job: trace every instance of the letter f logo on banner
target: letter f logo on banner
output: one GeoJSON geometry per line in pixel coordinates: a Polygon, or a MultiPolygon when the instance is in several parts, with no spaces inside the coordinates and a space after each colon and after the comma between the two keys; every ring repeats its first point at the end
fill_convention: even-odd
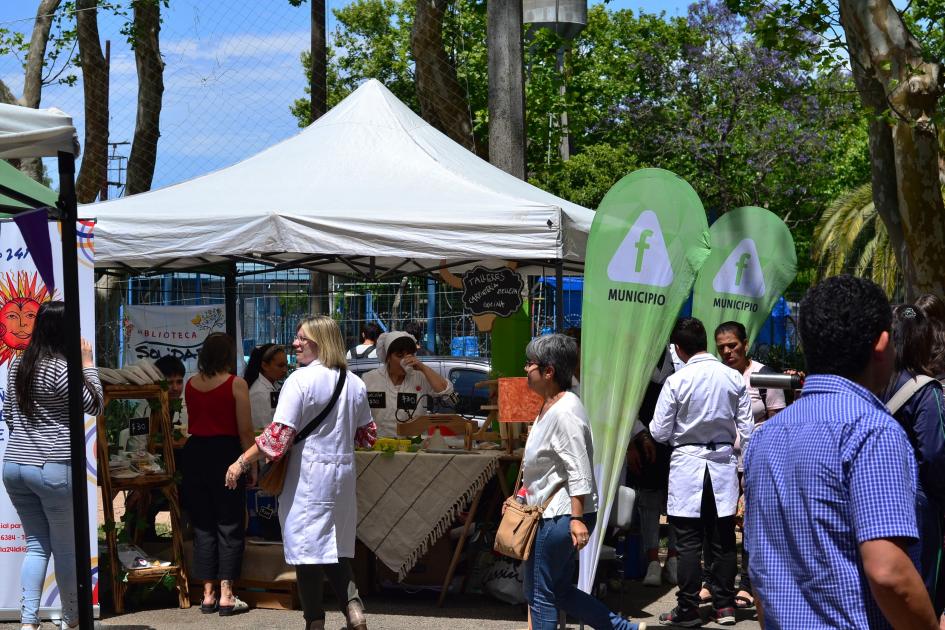
{"type": "Polygon", "coordinates": [[[748,263],[752,258],[751,254],[743,253],[736,264],[736,270],[735,285],[738,286],[741,284],[741,280],[743,276],[744,270],[748,267],[748,263]]]}
{"type": "Polygon", "coordinates": [[[648,238],[653,235],[652,230],[646,229],[643,229],[640,234],[639,239],[636,244],[637,253],[636,262],[634,269],[634,273],[641,273],[644,255],[646,250],[650,248],[650,247],[647,243],[648,238]]]}
{"type": "Polygon", "coordinates": [[[674,275],[668,252],[663,237],[663,233],[656,213],[649,209],[641,213],[617,249],[607,267],[608,278],[612,281],[633,283],[659,287],[666,287],[672,284],[674,275]]]}
{"type": "Polygon", "coordinates": [[[724,262],[713,280],[712,286],[715,292],[741,295],[749,297],[759,298],[764,296],[766,291],[764,276],[754,241],[750,238],[745,238],[736,246],[724,262]]]}

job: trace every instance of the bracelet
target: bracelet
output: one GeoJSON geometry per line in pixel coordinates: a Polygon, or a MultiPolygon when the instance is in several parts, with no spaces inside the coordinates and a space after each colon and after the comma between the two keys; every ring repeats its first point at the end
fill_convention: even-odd
{"type": "Polygon", "coordinates": [[[248,471],[250,467],[250,464],[246,463],[242,454],[238,458],[236,463],[240,464],[241,471],[244,473],[248,471]]]}

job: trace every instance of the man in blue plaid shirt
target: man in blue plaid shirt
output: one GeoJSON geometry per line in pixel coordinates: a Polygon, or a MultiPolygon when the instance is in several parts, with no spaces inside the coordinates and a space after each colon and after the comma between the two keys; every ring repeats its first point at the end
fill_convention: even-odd
{"type": "Polygon", "coordinates": [[[837,276],[812,287],[801,303],[799,329],[809,372],[800,400],[766,422],[753,434],[745,459],[745,547],[750,553],[750,574],[763,627],[769,630],[804,628],[938,628],[932,605],[908,549],[918,536],[916,521],[916,463],[906,435],[875,395],[887,386],[895,360],[889,334],[891,319],[890,305],[881,289],[871,282],[850,276],[837,276]]]}

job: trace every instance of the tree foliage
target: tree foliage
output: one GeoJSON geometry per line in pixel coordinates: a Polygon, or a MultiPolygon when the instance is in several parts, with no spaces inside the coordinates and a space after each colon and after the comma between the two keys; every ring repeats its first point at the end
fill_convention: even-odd
{"type": "Polygon", "coordinates": [[[820,279],[843,273],[848,273],[869,278],[884,288],[889,296],[898,295],[901,285],[901,274],[885,228],[873,204],[871,184],[866,183],[837,198],[822,215],[814,232],[813,256],[819,264],[817,276],[820,279]]]}
{"type": "Polygon", "coordinates": [[[876,212],[883,221],[902,276],[907,300],[922,292],[945,292],[945,252],[940,245],[945,239],[945,207],[941,195],[941,130],[945,115],[940,99],[945,88],[945,41],[943,37],[945,3],[941,0],[908,3],[901,9],[890,0],[781,0],[726,0],[729,6],[751,20],[751,34],[770,47],[795,54],[809,55],[814,69],[822,73],[849,63],[869,135],[871,189],[876,212]]]}
{"type": "MultiPolygon", "coordinates": [[[[587,26],[572,42],[565,41],[549,30],[525,30],[527,165],[531,183],[592,209],[618,178],[639,167],[656,166],[677,172],[694,186],[713,217],[740,205],[761,205],[784,218],[794,232],[805,281],[814,278],[809,252],[817,217],[835,196],[869,180],[867,137],[850,75],[837,68],[825,73],[820,64],[819,51],[806,47],[788,51],[768,47],[752,31],[752,24],[717,0],[703,0],[693,5],[685,17],[669,17],[594,5],[589,8],[587,26]],[[568,131],[572,159],[563,162],[557,149],[564,132],[568,131]],[[568,130],[561,127],[561,113],[567,113],[568,130]],[[564,72],[558,68],[560,54],[564,54],[564,72]]],[[[419,114],[410,37],[416,0],[358,0],[334,11],[337,22],[329,64],[329,101],[335,104],[365,79],[376,77],[419,114]]],[[[443,22],[443,42],[467,101],[477,145],[484,145],[488,136],[486,21],[484,0],[452,0],[443,22]]],[[[293,109],[301,125],[308,124],[308,101],[300,98],[293,109]]]]}

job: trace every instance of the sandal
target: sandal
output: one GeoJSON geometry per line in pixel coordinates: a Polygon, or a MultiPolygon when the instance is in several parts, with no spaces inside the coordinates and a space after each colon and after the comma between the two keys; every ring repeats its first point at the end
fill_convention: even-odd
{"type": "Polygon", "coordinates": [[[248,604],[237,597],[234,597],[234,604],[227,606],[220,605],[218,608],[220,616],[231,616],[237,614],[243,613],[249,610],[248,604]]]}
{"type": "Polygon", "coordinates": [[[201,603],[200,610],[201,614],[211,614],[217,612],[219,607],[218,600],[214,600],[212,604],[201,603]]]}
{"type": "Polygon", "coordinates": [[[753,608],[755,604],[752,595],[746,593],[745,591],[741,591],[741,593],[745,593],[747,594],[742,595],[742,594],[735,595],[734,599],[735,603],[737,609],[743,610],[753,608]]]}
{"type": "Polygon", "coordinates": [[[699,594],[701,604],[711,603],[713,600],[713,595],[710,589],[705,585],[703,585],[699,594]]]}

